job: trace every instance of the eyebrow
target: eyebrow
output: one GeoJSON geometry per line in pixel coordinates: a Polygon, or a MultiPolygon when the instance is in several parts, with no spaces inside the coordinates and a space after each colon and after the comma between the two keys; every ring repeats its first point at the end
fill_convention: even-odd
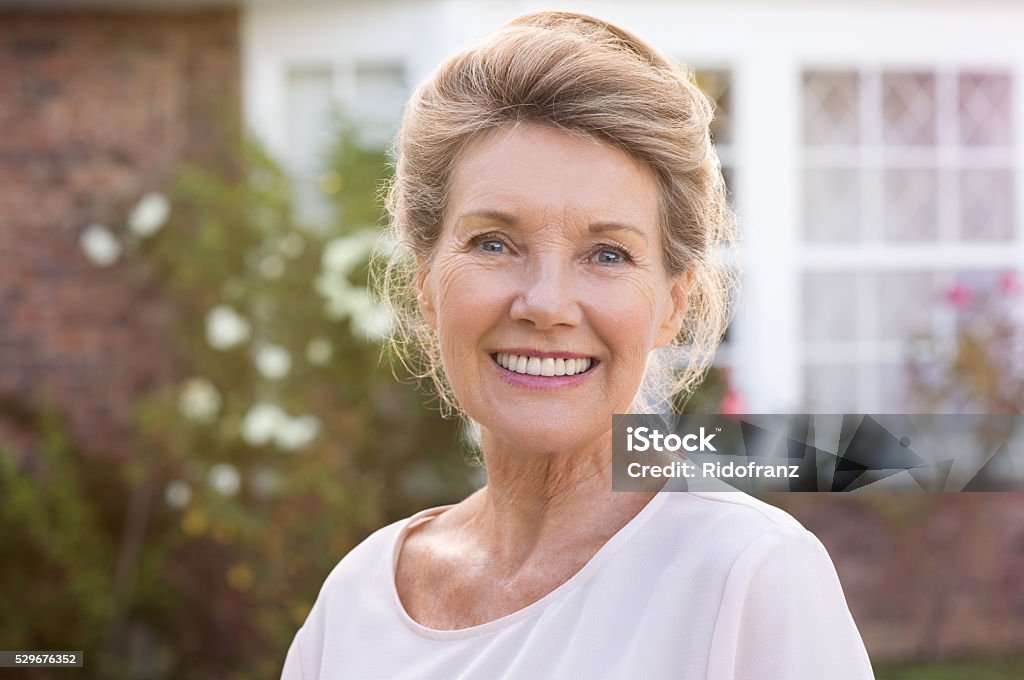
{"type": "MultiPolygon", "coordinates": [[[[518,218],[513,215],[499,210],[486,209],[467,212],[459,216],[458,221],[468,218],[483,218],[501,222],[510,226],[518,226],[520,222],[518,218]]],[[[629,231],[638,235],[647,241],[649,236],[641,229],[633,225],[611,221],[603,221],[589,224],[590,233],[602,233],[612,231],[629,231]]]]}

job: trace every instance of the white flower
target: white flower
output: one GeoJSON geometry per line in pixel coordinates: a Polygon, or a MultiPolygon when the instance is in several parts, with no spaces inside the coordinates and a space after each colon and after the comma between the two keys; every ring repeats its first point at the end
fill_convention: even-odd
{"type": "Polygon", "coordinates": [[[322,255],[322,266],[325,271],[347,274],[358,264],[364,261],[372,250],[377,239],[378,234],[376,230],[367,229],[345,237],[338,237],[331,240],[325,245],[322,255]]]}
{"type": "Polygon", "coordinates": [[[80,246],[88,259],[96,266],[107,267],[118,259],[122,251],[121,245],[117,238],[102,224],[92,224],[85,229],[80,238],[80,246]]]}
{"type": "Polygon", "coordinates": [[[241,427],[241,436],[246,443],[252,446],[260,446],[269,443],[275,436],[280,426],[288,417],[279,407],[273,404],[261,402],[254,405],[250,408],[243,420],[241,427]]]}
{"type": "Polygon", "coordinates": [[[218,492],[226,496],[234,496],[240,490],[240,475],[236,467],[232,465],[224,463],[219,463],[212,466],[209,471],[207,478],[210,485],[218,492]]]}
{"type": "Polygon", "coordinates": [[[392,323],[391,317],[387,310],[376,303],[367,288],[352,288],[345,301],[345,311],[350,318],[353,330],[361,333],[364,338],[371,341],[386,338],[391,331],[392,323]]]}
{"type": "Polygon", "coordinates": [[[291,356],[287,349],[277,345],[266,344],[260,347],[256,352],[254,357],[257,369],[264,378],[271,380],[276,380],[284,377],[290,372],[291,364],[291,356]]]}
{"type": "Polygon", "coordinates": [[[278,255],[275,254],[264,257],[259,263],[258,268],[260,275],[267,280],[274,280],[280,278],[285,272],[285,261],[278,255]]]}
{"type": "Polygon", "coordinates": [[[323,365],[329,362],[333,354],[333,348],[329,341],[323,338],[318,337],[311,340],[308,344],[306,350],[306,357],[308,362],[313,365],[323,365]]]}
{"type": "Polygon", "coordinates": [[[382,257],[400,256],[403,251],[401,250],[402,246],[401,242],[397,239],[393,233],[386,231],[379,234],[376,240],[374,248],[375,253],[382,257]]]}
{"type": "Polygon", "coordinates": [[[168,200],[161,193],[151,192],[144,195],[132,212],[128,220],[129,228],[133,233],[143,238],[151,236],[160,230],[165,224],[169,215],[170,207],[168,200]]]}
{"type": "Polygon", "coordinates": [[[357,330],[369,341],[379,341],[385,339],[390,335],[393,325],[393,320],[388,310],[374,303],[360,310],[352,315],[352,325],[357,330]]]}
{"type": "Polygon", "coordinates": [[[165,490],[165,501],[171,507],[177,509],[181,509],[188,505],[191,498],[191,488],[184,480],[174,480],[168,484],[165,490]]]}
{"type": "Polygon", "coordinates": [[[185,382],[179,397],[179,410],[188,419],[204,423],[211,422],[219,410],[221,402],[221,397],[215,386],[208,380],[204,378],[191,378],[185,382]]]}
{"type": "Polygon", "coordinates": [[[291,232],[280,240],[278,246],[281,252],[286,256],[290,258],[298,257],[304,250],[305,246],[305,242],[301,235],[295,232],[291,232]]]}
{"type": "Polygon", "coordinates": [[[246,341],[249,337],[251,330],[249,322],[232,308],[226,305],[218,305],[209,312],[207,318],[206,330],[208,343],[215,349],[220,350],[230,349],[246,341]]]}
{"type": "Polygon", "coordinates": [[[318,435],[320,428],[320,420],[311,414],[301,417],[285,420],[277,431],[276,442],[280,448],[292,451],[305,447],[318,435]]]}
{"type": "Polygon", "coordinates": [[[262,402],[252,406],[243,420],[241,428],[241,436],[246,443],[253,446],[260,446],[272,443],[283,449],[292,451],[305,447],[318,436],[321,424],[317,417],[310,415],[292,418],[276,405],[262,402]]]}
{"type": "Polygon", "coordinates": [[[335,320],[344,318],[348,313],[348,306],[346,299],[353,287],[348,281],[344,274],[325,271],[314,282],[315,289],[326,299],[325,310],[328,317],[335,320]]]}

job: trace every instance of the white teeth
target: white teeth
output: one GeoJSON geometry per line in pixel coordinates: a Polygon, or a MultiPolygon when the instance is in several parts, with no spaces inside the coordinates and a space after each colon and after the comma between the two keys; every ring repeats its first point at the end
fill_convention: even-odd
{"type": "Polygon", "coordinates": [[[584,372],[592,365],[592,360],[588,358],[582,359],[569,359],[548,357],[544,358],[534,356],[522,355],[500,352],[495,355],[496,361],[503,367],[516,373],[543,376],[569,376],[584,372]]]}

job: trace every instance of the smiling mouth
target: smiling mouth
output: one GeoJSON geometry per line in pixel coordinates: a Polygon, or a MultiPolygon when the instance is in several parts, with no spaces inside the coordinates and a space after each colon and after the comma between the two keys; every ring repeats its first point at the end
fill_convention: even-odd
{"type": "Polygon", "coordinates": [[[511,372],[519,374],[548,377],[577,375],[593,369],[599,362],[591,358],[582,358],[570,359],[522,355],[500,352],[491,355],[492,359],[501,367],[511,372]]]}

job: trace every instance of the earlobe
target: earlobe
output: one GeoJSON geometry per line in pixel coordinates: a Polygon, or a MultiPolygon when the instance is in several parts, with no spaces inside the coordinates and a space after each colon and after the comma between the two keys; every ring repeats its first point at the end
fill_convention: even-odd
{"type": "Polygon", "coordinates": [[[415,285],[417,294],[417,300],[422,314],[427,322],[432,328],[436,328],[436,312],[432,300],[432,288],[430,284],[429,270],[425,265],[423,258],[420,256],[416,256],[417,266],[417,273],[415,285]]]}
{"type": "Polygon", "coordinates": [[[662,325],[659,329],[656,340],[655,346],[660,348],[668,345],[677,337],[681,329],[688,305],[688,294],[693,275],[690,271],[686,271],[673,279],[671,289],[671,298],[668,312],[662,325]]]}

